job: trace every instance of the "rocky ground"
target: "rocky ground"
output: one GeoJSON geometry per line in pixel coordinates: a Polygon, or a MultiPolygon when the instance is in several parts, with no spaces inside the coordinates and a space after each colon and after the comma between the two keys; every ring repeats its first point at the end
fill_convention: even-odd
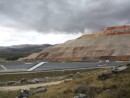
{"type": "MultiPolygon", "coordinates": [[[[27,85],[35,85],[35,87],[31,86],[25,89],[13,91],[0,91],[0,98],[42,98],[130,98],[130,93],[129,95],[130,89],[129,90],[130,84],[130,80],[129,78],[130,74],[130,70],[129,66],[125,67],[122,67],[116,68],[113,70],[109,68],[105,69],[99,69],[86,71],[82,71],[78,72],[70,73],[63,75],[46,77],[43,78],[49,80],[47,81],[34,83],[34,79],[36,82],[36,80],[38,81],[38,79],[41,80],[41,78],[35,78],[31,79],[32,82],[33,80],[33,84],[30,82],[29,83],[26,81],[30,81],[31,80],[29,79],[22,79],[18,81],[22,81],[23,84],[18,85],[17,87],[21,87],[24,85],[29,86],[27,85]],[[46,82],[47,84],[52,83],[52,85],[46,85],[45,86],[46,82]],[[54,85],[53,84],[53,83],[58,83],[54,85]],[[70,79],[69,81],[65,79],[70,79]],[[41,84],[43,85],[38,85],[41,84]]],[[[11,86],[12,85],[6,84],[6,86],[7,88],[11,86]]],[[[14,87],[13,84],[12,87],[14,87]]]]}

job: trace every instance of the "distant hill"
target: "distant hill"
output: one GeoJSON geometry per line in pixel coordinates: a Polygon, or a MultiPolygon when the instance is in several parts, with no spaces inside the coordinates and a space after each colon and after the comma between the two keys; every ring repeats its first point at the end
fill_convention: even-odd
{"type": "Polygon", "coordinates": [[[20,58],[21,57],[25,57],[33,53],[35,53],[39,52],[48,47],[53,46],[49,44],[37,45],[25,44],[23,45],[17,45],[5,47],[2,47],[1,45],[0,50],[0,58],[8,60],[16,60],[20,58]]]}
{"type": "Polygon", "coordinates": [[[117,26],[115,27],[109,27],[104,29],[104,30],[96,32],[92,34],[86,34],[76,39],[68,41],[62,44],[56,45],[45,49],[41,52],[33,54],[25,58],[23,58],[23,60],[30,61],[39,60],[56,61],[99,61],[100,59],[111,60],[130,60],[130,26],[117,26]]]}

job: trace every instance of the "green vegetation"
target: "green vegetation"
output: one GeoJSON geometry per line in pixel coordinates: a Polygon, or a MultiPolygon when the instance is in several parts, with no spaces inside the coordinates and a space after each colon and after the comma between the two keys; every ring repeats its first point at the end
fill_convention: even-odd
{"type": "Polygon", "coordinates": [[[0,98],[16,98],[17,94],[18,96],[19,91],[13,91],[11,92],[0,92],[0,98]]]}
{"type": "MultiPolygon", "coordinates": [[[[71,81],[62,83],[58,85],[50,86],[46,87],[48,88],[48,91],[45,93],[39,93],[31,96],[28,98],[73,98],[73,97],[75,94],[75,89],[82,83],[86,83],[89,87],[93,88],[96,92],[94,96],[96,96],[93,98],[130,98],[130,77],[129,79],[130,73],[130,68],[129,68],[123,72],[121,72],[117,74],[113,74],[112,76],[105,80],[98,80],[98,78],[97,77],[102,74],[102,73],[107,71],[108,72],[112,70],[110,69],[105,69],[87,70],[80,71],[82,76],[83,77],[76,78],[71,81]]],[[[36,77],[40,75],[45,76],[50,76],[68,74],[75,73],[78,71],[69,71],[67,72],[50,72],[33,74],[32,77],[36,77]]],[[[0,92],[0,98],[15,98],[18,92],[18,91],[16,92],[0,92]]],[[[88,97],[91,98],[93,97],[88,97]]]]}
{"type": "MultiPolygon", "coordinates": [[[[54,86],[48,87],[48,91],[46,93],[38,94],[30,97],[33,98],[73,98],[75,89],[82,83],[86,83],[88,85],[96,91],[95,97],[93,98],[130,98],[130,77],[129,79],[130,73],[130,68],[125,71],[115,75],[113,75],[109,78],[103,81],[101,81],[97,79],[98,75],[99,75],[103,73],[103,70],[98,70],[92,71],[89,75],[88,72],[83,73],[83,77],[76,79],[73,80],[73,81],[65,83],[63,83],[57,86],[54,86]]],[[[93,97],[88,97],[91,98],[93,97]]]]}
{"type": "Polygon", "coordinates": [[[32,53],[21,53],[17,52],[19,53],[15,52],[14,53],[12,52],[1,52],[0,50],[0,58],[7,60],[13,61],[18,59],[22,57],[25,57],[31,54],[32,53]]]}
{"type": "Polygon", "coordinates": [[[90,72],[93,70],[100,70],[98,69],[83,69],[81,70],[72,70],[74,71],[70,70],[62,71],[58,71],[44,72],[29,73],[15,74],[10,74],[0,75],[0,82],[15,81],[21,80],[23,78],[31,79],[36,78],[50,77],[57,76],[66,75],[71,74],[75,74],[77,72],[87,72],[85,71],[90,72]]]}
{"type": "Polygon", "coordinates": [[[19,60],[17,59],[24,57],[22,56],[15,56],[11,57],[7,57],[6,60],[12,61],[19,60]]]}

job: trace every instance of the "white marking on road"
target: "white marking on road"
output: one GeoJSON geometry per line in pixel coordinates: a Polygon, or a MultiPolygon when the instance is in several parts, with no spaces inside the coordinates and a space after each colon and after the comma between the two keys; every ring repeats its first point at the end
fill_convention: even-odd
{"type": "Polygon", "coordinates": [[[7,68],[5,66],[1,65],[0,66],[1,67],[5,70],[7,70],[7,68]]]}
{"type": "Polygon", "coordinates": [[[28,71],[32,71],[33,70],[46,63],[47,62],[41,62],[32,67],[27,70],[28,71]]]}

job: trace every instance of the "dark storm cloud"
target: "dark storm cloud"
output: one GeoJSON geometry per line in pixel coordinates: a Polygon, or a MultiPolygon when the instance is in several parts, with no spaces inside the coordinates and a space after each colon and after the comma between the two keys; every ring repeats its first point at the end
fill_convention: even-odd
{"type": "Polygon", "coordinates": [[[129,24],[130,22],[130,12],[129,14],[130,8],[130,0],[0,0],[0,17],[1,25],[12,26],[20,29],[27,30],[36,30],[36,31],[45,33],[46,32],[51,32],[55,31],[62,32],[84,32],[85,29],[90,31],[99,30],[106,26],[116,25],[129,24]]]}

